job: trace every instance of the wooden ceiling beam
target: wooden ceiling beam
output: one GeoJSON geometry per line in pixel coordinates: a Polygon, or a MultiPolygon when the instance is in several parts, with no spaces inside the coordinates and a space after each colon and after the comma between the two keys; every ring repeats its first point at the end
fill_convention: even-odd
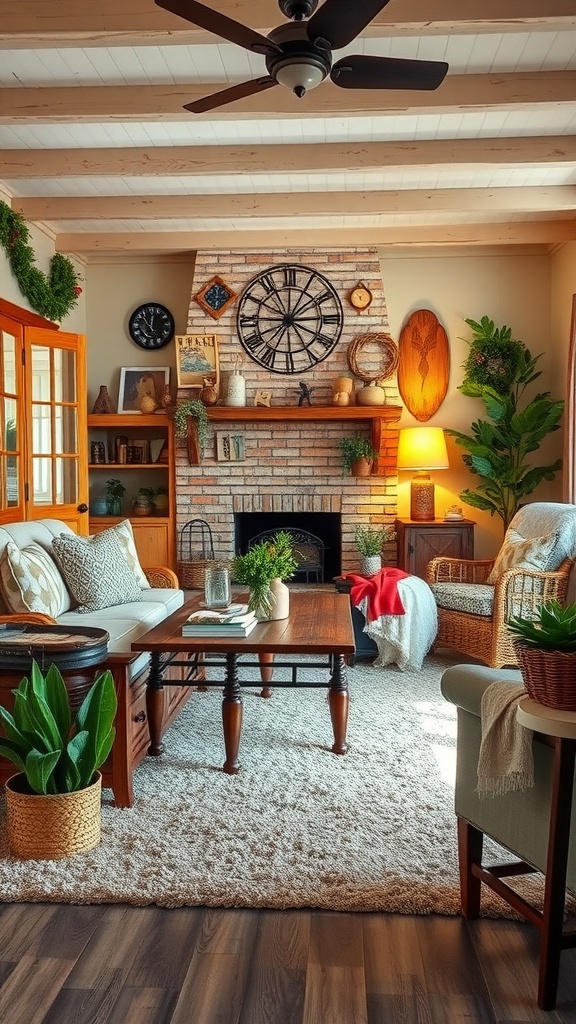
{"type": "Polygon", "coordinates": [[[539,212],[576,210],[576,185],[556,187],[519,187],[410,190],[243,194],[204,194],[180,196],[139,196],[55,197],[14,199],[11,206],[29,221],[143,219],[258,217],[329,215],[340,216],[429,212],[480,211],[539,212]]]}
{"type": "Polygon", "coordinates": [[[576,219],[565,220],[412,226],[398,227],[351,227],[296,229],[215,230],[192,232],[139,232],[63,233],[56,237],[56,250],[62,253],[80,254],[148,253],[173,253],[203,250],[253,250],[325,245],[340,249],[346,245],[410,246],[495,245],[553,245],[576,240],[576,219]]]}
{"type": "MultiPolygon", "coordinates": [[[[134,0],[128,5],[113,0],[93,0],[89,3],[80,3],[76,0],[58,0],[47,7],[45,0],[0,0],[0,46],[7,48],[42,48],[83,46],[182,45],[215,40],[214,36],[195,28],[182,19],[163,11],[150,0],[134,0]]],[[[403,0],[402,4],[391,4],[376,16],[363,36],[383,35],[449,34],[518,32],[524,30],[564,31],[576,27],[576,13],[572,0],[465,0],[435,0],[434,9],[430,12],[430,0],[403,0]]],[[[218,9],[224,14],[265,33],[284,20],[272,0],[219,0],[218,9]]]]}
{"type": "Polygon", "coordinates": [[[569,71],[448,75],[440,87],[432,92],[392,90],[343,90],[328,81],[299,101],[290,91],[279,86],[201,115],[194,115],[182,109],[185,103],[217,91],[222,85],[211,83],[180,85],[43,87],[35,88],[5,88],[0,91],[0,124],[60,123],[117,121],[198,121],[268,119],[289,116],[296,118],[399,114],[438,113],[521,109],[538,105],[576,102],[576,75],[569,71]]]}
{"type": "Polygon", "coordinates": [[[0,150],[0,180],[31,178],[102,176],[138,177],[143,176],[188,176],[212,174],[266,174],[281,173],[384,170],[391,168],[453,164],[457,165],[512,166],[558,165],[576,162],[576,136],[556,136],[478,139],[334,143],[298,145],[190,146],[131,148],[30,150],[26,149],[0,150]]]}

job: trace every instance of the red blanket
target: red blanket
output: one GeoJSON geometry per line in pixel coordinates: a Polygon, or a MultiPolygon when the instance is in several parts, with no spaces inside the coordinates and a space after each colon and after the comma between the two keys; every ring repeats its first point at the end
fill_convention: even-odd
{"type": "Polygon", "coordinates": [[[367,598],[367,621],[373,621],[384,615],[402,615],[406,613],[398,591],[398,581],[408,577],[409,573],[394,567],[385,567],[373,576],[368,577],[352,573],[344,574],[344,578],[352,581],[351,596],[352,603],[356,606],[365,598],[367,598]]]}

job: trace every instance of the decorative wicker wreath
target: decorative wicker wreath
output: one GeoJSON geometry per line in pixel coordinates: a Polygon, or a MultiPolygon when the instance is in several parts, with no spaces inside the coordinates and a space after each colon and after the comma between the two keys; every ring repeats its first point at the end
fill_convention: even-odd
{"type": "Polygon", "coordinates": [[[381,381],[390,378],[397,369],[399,356],[397,346],[390,336],[384,333],[369,333],[358,336],[350,343],[347,350],[347,360],[350,371],[358,378],[364,382],[381,381]],[[369,344],[380,346],[380,367],[367,370],[361,369],[358,361],[363,350],[369,344]]]}

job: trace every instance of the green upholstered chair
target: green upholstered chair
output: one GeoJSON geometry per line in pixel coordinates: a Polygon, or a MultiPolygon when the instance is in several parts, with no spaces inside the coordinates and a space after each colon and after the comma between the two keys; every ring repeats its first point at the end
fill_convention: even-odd
{"type": "Polygon", "coordinates": [[[485,666],[467,664],[453,666],[444,671],[441,682],[442,696],[457,706],[457,758],[455,792],[455,808],[458,826],[458,849],[462,910],[465,917],[472,919],[479,916],[483,882],[500,895],[523,916],[540,929],[540,961],[538,1003],[544,1010],[555,1007],[561,949],[576,945],[576,934],[562,934],[566,889],[576,893],[576,815],[571,814],[571,793],[574,777],[574,751],[576,741],[561,741],[555,752],[554,741],[537,733],[533,733],[535,787],[494,797],[480,798],[477,793],[477,768],[481,737],[481,698],[487,686],[497,680],[517,684],[523,680],[518,670],[511,669],[495,671],[485,666]],[[507,876],[528,873],[536,870],[545,874],[545,892],[542,912],[520,898],[503,880],[507,876]],[[483,836],[488,836],[519,859],[490,867],[483,862],[483,836]],[[566,872],[563,865],[562,841],[550,853],[548,840],[551,818],[570,837],[566,872]],[[554,798],[552,784],[555,771],[557,775],[563,797],[560,801],[554,798]]]}

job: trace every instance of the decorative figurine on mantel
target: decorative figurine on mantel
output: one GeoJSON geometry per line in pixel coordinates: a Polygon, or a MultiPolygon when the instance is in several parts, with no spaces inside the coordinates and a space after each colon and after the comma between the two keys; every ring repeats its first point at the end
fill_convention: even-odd
{"type": "Polygon", "coordinates": [[[303,381],[299,381],[299,388],[300,392],[298,402],[298,406],[301,407],[305,405],[311,406],[311,398],[314,388],[311,388],[307,383],[303,381]]]}
{"type": "Polygon", "coordinates": [[[269,390],[257,389],[255,393],[254,400],[254,405],[255,407],[259,406],[270,407],[271,403],[271,396],[272,392],[269,390]]]}

